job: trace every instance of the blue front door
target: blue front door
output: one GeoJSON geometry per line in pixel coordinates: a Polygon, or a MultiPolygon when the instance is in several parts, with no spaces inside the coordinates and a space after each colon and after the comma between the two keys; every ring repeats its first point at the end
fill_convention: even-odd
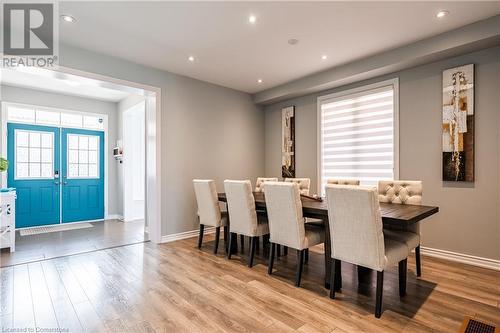
{"type": "Polygon", "coordinates": [[[15,187],[17,191],[16,216],[16,227],[21,228],[45,225],[56,224],[60,222],[60,187],[59,172],[60,158],[59,154],[60,148],[60,132],[59,128],[45,126],[16,124],[8,123],[7,128],[7,150],[9,163],[7,181],[9,187],[15,187]]]}
{"type": "Polygon", "coordinates": [[[62,176],[62,223],[70,222],[94,220],[99,220],[104,218],[104,132],[78,129],[69,129],[63,128],[61,135],[62,168],[61,172],[62,176]]]}

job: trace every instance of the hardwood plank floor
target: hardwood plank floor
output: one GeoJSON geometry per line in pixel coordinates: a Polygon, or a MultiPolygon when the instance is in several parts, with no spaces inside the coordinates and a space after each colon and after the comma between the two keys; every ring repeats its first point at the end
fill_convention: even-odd
{"type": "Polygon", "coordinates": [[[327,290],[322,287],[324,270],[322,248],[318,247],[311,250],[309,263],[304,267],[302,288],[293,287],[296,259],[293,251],[287,256],[276,259],[273,275],[267,276],[267,261],[261,250],[252,269],[246,266],[248,249],[241,255],[234,255],[230,261],[225,259],[222,248],[218,256],[213,255],[213,236],[207,235],[201,251],[196,248],[196,238],[160,245],[148,243],[136,244],[14,266],[1,269],[0,305],[2,329],[32,327],[65,329],[70,332],[293,332],[456,332],[465,316],[472,316],[500,326],[500,272],[424,257],[422,278],[415,277],[413,257],[409,259],[407,296],[399,298],[397,266],[385,273],[383,313],[381,319],[376,319],[373,314],[375,288],[373,276],[371,284],[358,286],[355,266],[343,263],[343,288],[335,300],[329,299],[327,290]]]}
{"type": "Polygon", "coordinates": [[[70,230],[25,236],[21,236],[19,231],[16,231],[16,251],[11,253],[8,248],[2,249],[0,255],[0,267],[4,267],[70,255],[93,251],[118,246],[126,245],[146,241],[148,236],[144,231],[144,221],[139,221],[123,222],[116,220],[105,220],[107,221],[91,222],[94,227],[84,229],[70,230]]]}

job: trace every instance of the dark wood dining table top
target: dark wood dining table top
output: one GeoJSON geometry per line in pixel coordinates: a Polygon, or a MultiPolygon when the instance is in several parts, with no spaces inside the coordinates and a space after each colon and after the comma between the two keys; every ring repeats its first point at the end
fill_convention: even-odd
{"type": "MultiPolygon", "coordinates": [[[[394,226],[405,227],[418,222],[438,212],[440,208],[432,206],[385,203],[380,203],[380,210],[384,226],[394,226]]],[[[322,201],[318,201],[305,197],[301,197],[303,209],[303,215],[306,217],[313,217],[327,219],[328,217],[328,209],[326,199],[322,201]]],[[[257,209],[265,209],[266,207],[264,193],[260,192],[253,192],[257,209]]],[[[218,201],[226,202],[226,193],[218,193],[218,201]]]]}

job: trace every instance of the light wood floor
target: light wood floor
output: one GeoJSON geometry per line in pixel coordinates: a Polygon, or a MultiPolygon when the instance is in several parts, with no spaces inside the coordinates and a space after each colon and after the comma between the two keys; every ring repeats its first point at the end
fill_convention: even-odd
{"type": "Polygon", "coordinates": [[[116,220],[105,220],[107,221],[91,222],[94,227],[82,229],[70,230],[25,236],[21,236],[19,231],[16,231],[16,251],[11,253],[8,248],[1,250],[0,257],[0,267],[3,267],[63,256],[71,255],[113,247],[141,242],[147,240],[147,235],[144,231],[144,221],[140,221],[123,222],[116,220]]]}
{"type": "Polygon", "coordinates": [[[322,286],[323,272],[323,258],[320,247],[311,252],[310,261],[304,272],[302,289],[293,287],[295,255],[291,250],[289,255],[276,261],[274,275],[268,277],[266,262],[260,253],[255,268],[246,268],[246,255],[236,256],[229,262],[221,253],[215,257],[212,253],[212,242],[209,235],[202,250],[196,249],[196,238],[160,245],[145,243],[126,246],[1,269],[1,327],[6,328],[38,327],[67,329],[71,332],[89,331],[99,332],[372,332],[456,332],[466,314],[500,326],[500,272],[423,257],[423,276],[419,279],[415,278],[413,257],[409,261],[408,294],[403,300],[398,295],[396,268],[386,273],[384,291],[384,311],[380,320],[373,316],[374,288],[357,286],[357,275],[351,265],[343,264],[343,289],[336,300],[331,300],[322,286]]]}

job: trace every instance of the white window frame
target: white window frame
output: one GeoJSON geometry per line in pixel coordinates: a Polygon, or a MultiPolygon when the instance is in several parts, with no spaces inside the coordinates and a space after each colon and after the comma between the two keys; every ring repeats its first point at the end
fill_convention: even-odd
{"type": "Polygon", "coordinates": [[[322,130],[322,114],[321,105],[327,100],[338,98],[348,95],[354,94],[389,86],[393,86],[393,103],[394,111],[393,115],[394,133],[394,145],[393,149],[394,157],[394,179],[399,180],[399,78],[395,78],[386,80],[371,84],[365,85],[351,89],[345,90],[330,94],[317,97],[317,185],[318,193],[323,193],[322,184],[323,165],[322,164],[323,149],[322,130]]]}
{"type": "MultiPolygon", "coordinates": [[[[55,158],[55,136],[53,132],[48,132],[33,130],[15,129],[14,132],[14,179],[19,181],[30,180],[54,180],[55,158]],[[18,177],[17,170],[17,134],[19,131],[31,133],[50,134],[52,138],[52,177],[18,177]]],[[[30,143],[28,143],[28,156],[29,154],[30,143]]],[[[20,162],[23,163],[27,163],[29,168],[29,156],[28,158],[28,162],[20,162]]],[[[40,162],[39,161],[40,165],[44,162],[40,162]]],[[[40,158],[41,160],[41,155],[40,158]]]]}
{"type": "MultiPolygon", "coordinates": [[[[78,134],[72,133],[66,133],[67,146],[66,157],[67,155],[66,161],[66,165],[67,171],[66,178],[75,180],[94,179],[100,179],[101,175],[100,166],[100,156],[101,152],[100,143],[101,139],[99,136],[95,135],[78,134]],[[85,137],[89,138],[92,137],[96,137],[98,141],[97,142],[97,163],[83,163],[87,164],[87,168],[90,164],[97,164],[97,176],[93,177],[89,176],[87,171],[87,176],[83,176],[69,177],[69,168],[70,164],[76,164],[69,162],[69,136],[71,135],[81,137],[85,137]]],[[[81,148],[77,148],[78,154],[79,154],[81,148]]],[[[87,153],[92,150],[86,149],[87,153]]],[[[79,161],[77,164],[78,165],[82,164],[79,161]]]]}

